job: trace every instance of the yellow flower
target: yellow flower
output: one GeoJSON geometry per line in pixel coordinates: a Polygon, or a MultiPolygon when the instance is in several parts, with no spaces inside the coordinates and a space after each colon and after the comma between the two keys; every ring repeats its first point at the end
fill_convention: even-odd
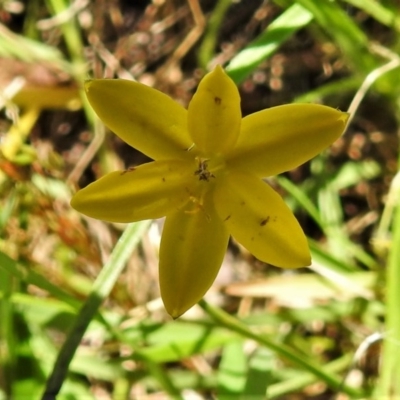
{"type": "Polygon", "coordinates": [[[307,104],[294,104],[275,107],[252,114],[242,119],[239,93],[233,82],[219,66],[203,78],[187,110],[162,93],[139,83],[123,80],[91,80],[86,83],[86,92],[90,103],[102,121],[125,142],[155,160],[132,169],[110,173],[76,193],[71,202],[72,207],[88,216],[112,222],[129,222],[166,216],[161,242],[159,267],[161,295],[167,311],[172,317],[177,318],[199,301],[212,284],[220,268],[227,247],[230,234],[260,260],[284,268],[295,268],[309,265],[311,261],[307,240],[298,222],[281,198],[262,178],[293,169],[316,155],[338,138],[344,130],[348,115],[326,106],[307,104]]]}

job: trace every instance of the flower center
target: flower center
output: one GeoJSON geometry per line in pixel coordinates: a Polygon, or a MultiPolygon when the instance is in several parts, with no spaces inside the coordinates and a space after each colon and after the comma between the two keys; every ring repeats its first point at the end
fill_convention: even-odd
{"type": "Polygon", "coordinates": [[[208,164],[209,160],[198,157],[196,157],[196,158],[198,162],[198,169],[193,174],[197,175],[200,181],[209,181],[211,177],[212,178],[216,178],[214,174],[208,170],[208,164]]]}
{"type": "Polygon", "coordinates": [[[200,181],[204,181],[208,182],[216,177],[213,173],[216,173],[223,168],[225,164],[223,160],[217,157],[210,158],[200,157],[195,157],[197,164],[197,168],[194,172],[194,175],[196,175],[200,181]]]}

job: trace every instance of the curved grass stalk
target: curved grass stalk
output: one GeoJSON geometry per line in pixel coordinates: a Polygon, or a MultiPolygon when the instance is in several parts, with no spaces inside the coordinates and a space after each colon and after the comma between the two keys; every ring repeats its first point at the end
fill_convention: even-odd
{"type": "Polygon", "coordinates": [[[323,381],[335,391],[345,393],[351,397],[356,398],[362,398],[364,394],[362,390],[350,387],[344,384],[342,379],[333,374],[328,372],[322,367],[307,359],[303,356],[294,352],[293,350],[283,344],[277,343],[271,340],[266,336],[255,333],[239,320],[220,309],[213,307],[203,300],[198,303],[208,315],[217,322],[219,326],[224,327],[258,343],[272,350],[298,366],[311,373],[323,381]]]}
{"type": "Polygon", "coordinates": [[[390,191],[392,198],[395,197],[396,203],[393,212],[392,236],[388,259],[386,267],[386,309],[385,336],[384,341],[380,375],[378,381],[375,398],[397,398],[400,394],[400,382],[399,378],[400,374],[400,315],[399,311],[400,299],[400,245],[400,198],[399,171],[392,183],[390,191]]]}
{"type": "Polygon", "coordinates": [[[47,381],[42,400],[48,400],[55,399],[60,390],[67,375],[70,364],[86,330],[90,323],[96,315],[101,304],[110,293],[133,251],[139,243],[144,233],[148,227],[151,221],[142,221],[128,226],[123,233],[114,248],[112,254],[95,281],[91,292],[86,301],[82,306],[70,331],[59,353],[51,374],[47,381]]]}

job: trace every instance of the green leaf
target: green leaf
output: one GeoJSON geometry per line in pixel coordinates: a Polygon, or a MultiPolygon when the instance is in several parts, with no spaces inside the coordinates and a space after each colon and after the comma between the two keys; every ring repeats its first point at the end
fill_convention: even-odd
{"type": "Polygon", "coordinates": [[[177,321],[172,322],[174,323],[167,324],[152,332],[146,336],[146,341],[149,346],[136,352],[139,358],[144,357],[149,360],[159,363],[164,362],[171,362],[192,356],[192,355],[216,349],[225,344],[237,339],[237,335],[222,328],[199,324],[177,321]]]}
{"type": "Polygon", "coordinates": [[[223,349],[218,374],[218,398],[221,400],[228,400],[233,398],[238,398],[245,388],[247,369],[247,362],[244,350],[244,341],[240,340],[226,345],[223,349]]]}
{"type": "Polygon", "coordinates": [[[253,400],[265,400],[268,386],[272,383],[272,372],[275,367],[276,369],[275,361],[276,357],[269,349],[258,347],[250,358],[249,363],[249,368],[247,374],[246,384],[240,400],[252,399],[253,400]]]}

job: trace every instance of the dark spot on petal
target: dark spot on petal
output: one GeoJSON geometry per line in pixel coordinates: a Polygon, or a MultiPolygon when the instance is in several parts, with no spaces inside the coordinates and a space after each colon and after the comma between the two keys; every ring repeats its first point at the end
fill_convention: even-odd
{"type": "Polygon", "coordinates": [[[240,205],[244,206],[246,204],[245,201],[241,201],[240,204],[240,205]]]}
{"type": "Polygon", "coordinates": [[[269,222],[270,218],[268,215],[267,217],[260,222],[260,226],[264,226],[269,222]]]}
{"type": "Polygon", "coordinates": [[[231,217],[231,215],[228,215],[224,220],[224,222],[229,220],[231,217]]]}
{"type": "Polygon", "coordinates": [[[165,182],[166,181],[165,177],[162,177],[162,181],[165,182]]]}
{"type": "Polygon", "coordinates": [[[214,100],[215,104],[220,105],[222,101],[223,100],[219,97],[214,97],[214,100]]]}

